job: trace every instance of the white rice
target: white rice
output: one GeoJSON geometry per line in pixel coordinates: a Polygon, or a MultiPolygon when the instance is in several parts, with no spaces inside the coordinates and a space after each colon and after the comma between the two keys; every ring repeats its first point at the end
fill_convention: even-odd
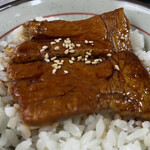
{"type": "MultiPolygon", "coordinates": [[[[36,127],[28,127],[23,124],[18,112],[19,106],[18,104],[14,104],[12,97],[7,93],[7,89],[9,84],[7,78],[6,68],[10,58],[6,55],[4,51],[6,47],[13,48],[19,43],[24,42],[23,37],[20,38],[19,36],[22,31],[22,26],[10,34],[6,41],[1,41],[0,44],[0,148],[5,149],[12,146],[12,149],[21,150],[85,150],[150,150],[150,121],[137,121],[133,120],[127,121],[122,120],[117,115],[115,120],[114,120],[101,114],[92,114],[94,115],[76,117],[57,123],[40,128],[36,127]]],[[[135,53],[142,61],[145,67],[149,70],[150,68],[150,51],[145,52],[144,47],[144,39],[143,35],[138,32],[138,30],[134,30],[136,31],[131,31],[131,43],[135,53]]]]}

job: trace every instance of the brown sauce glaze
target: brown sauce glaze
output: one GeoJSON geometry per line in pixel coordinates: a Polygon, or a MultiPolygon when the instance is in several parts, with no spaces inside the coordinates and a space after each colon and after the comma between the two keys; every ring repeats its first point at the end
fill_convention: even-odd
{"type": "Polygon", "coordinates": [[[141,64],[138,58],[131,52],[118,52],[108,59],[94,66],[92,65],[87,65],[83,62],[75,62],[72,64],[69,63],[69,58],[63,58],[64,63],[61,69],[56,72],[56,74],[52,74],[52,66],[53,62],[47,63],[39,61],[35,62],[31,62],[24,64],[19,64],[11,63],[8,69],[9,77],[12,81],[9,91],[18,102],[21,107],[21,113],[25,122],[30,125],[40,125],[50,123],[67,118],[74,115],[82,114],[86,114],[96,112],[103,109],[109,108],[116,112],[126,115],[130,115],[136,117],[140,117],[146,119],[150,119],[150,116],[146,116],[149,112],[150,100],[150,83],[149,76],[147,72],[141,64]],[[64,74],[64,70],[68,70],[68,74],[64,74]],[[119,70],[114,67],[118,64],[119,70]]]}
{"type": "Polygon", "coordinates": [[[31,21],[27,22],[24,26],[24,34],[32,40],[24,43],[16,47],[15,51],[12,57],[13,62],[18,62],[16,63],[25,62],[36,60],[43,60],[45,53],[40,53],[41,47],[47,44],[48,48],[45,52],[49,53],[50,57],[57,56],[61,57],[80,56],[84,56],[86,51],[92,50],[92,55],[95,57],[104,56],[102,57],[107,57],[108,52],[112,54],[115,52],[124,51],[132,51],[129,38],[129,22],[124,13],[122,8],[117,10],[100,15],[95,16],[86,20],[76,21],[71,22],[62,20],[47,22],[49,21],[44,21],[40,22],[36,21],[31,21]],[[67,55],[63,52],[68,48],[64,48],[62,44],[66,38],[70,38],[75,45],[74,49],[76,50],[74,54],[67,55]],[[56,41],[54,40],[58,38],[62,38],[61,42],[51,45],[50,43],[56,41]],[[91,47],[91,44],[86,44],[84,40],[93,41],[94,43],[91,47]],[[60,46],[59,50],[54,50],[55,46],[60,46]],[[76,44],[81,44],[81,47],[77,47],[76,44]]]}
{"type": "Polygon", "coordinates": [[[123,12],[123,9],[119,9],[114,11],[90,18],[86,20],[70,22],[66,21],[39,22],[35,21],[30,21],[24,25],[24,34],[31,39],[17,46],[12,57],[12,61],[7,68],[8,74],[11,84],[9,87],[9,91],[13,97],[20,105],[20,113],[25,123],[29,125],[43,125],[66,119],[76,115],[93,113],[105,109],[110,109],[125,116],[137,117],[150,120],[150,81],[148,73],[141,63],[137,56],[133,54],[129,39],[129,23],[123,12]],[[66,39],[72,47],[70,49],[63,46],[66,39]],[[54,44],[50,43],[58,40],[59,38],[60,40],[54,44]],[[71,53],[65,54],[66,49],[71,53]]]}

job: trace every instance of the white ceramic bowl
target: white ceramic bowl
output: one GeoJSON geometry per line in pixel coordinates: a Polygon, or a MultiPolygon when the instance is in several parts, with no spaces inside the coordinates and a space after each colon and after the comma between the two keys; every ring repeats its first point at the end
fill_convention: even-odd
{"type": "Polygon", "coordinates": [[[1,19],[0,28],[0,40],[6,36],[12,30],[17,26],[25,22],[38,16],[50,16],[52,21],[53,20],[57,19],[74,20],[79,20],[84,19],[90,17],[95,14],[101,14],[101,13],[113,10],[117,8],[123,7],[128,18],[132,26],[132,27],[137,28],[144,34],[145,38],[146,49],[150,49],[150,8],[146,7],[133,3],[125,1],[111,0],[32,0],[32,1],[22,3],[22,4],[18,5],[2,11],[0,13],[0,21],[1,19]]]}
{"type": "Polygon", "coordinates": [[[16,6],[14,6],[1,12],[0,13],[0,40],[1,40],[6,37],[9,33],[21,24],[25,22],[38,16],[46,16],[50,17],[51,20],[61,19],[70,20],[79,20],[91,17],[95,14],[102,14],[100,13],[111,11],[118,8],[123,7],[125,11],[125,13],[129,20],[132,28],[137,28],[143,33],[145,37],[146,49],[150,49],[150,8],[146,7],[136,4],[124,1],[112,0],[31,0],[33,1],[26,2],[16,6]]]}

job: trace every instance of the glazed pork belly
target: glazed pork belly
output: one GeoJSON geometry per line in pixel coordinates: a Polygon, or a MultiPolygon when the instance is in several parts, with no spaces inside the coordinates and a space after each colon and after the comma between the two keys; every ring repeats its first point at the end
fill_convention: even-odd
{"type": "Polygon", "coordinates": [[[7,68],[8,74],[11,84],[9,87],[9,91],[13,97],[20,105],[20,113],[24,122],[29,125],[43,125],[66,119],[78,115],[94,113],[106,109],[110,109],[115,112],[119,113],[124,116],[130,116],[145,119],[150,119],[150,108],[150,85],[149,74],[143,66],[138,58],[132,51],[129,39],[129,23],[123,12],[123,9],[119,9],[112,12],[106,13],[98,16],[98,15],[86,20],[69,22],[67,21],[42,21],[44,22],[30,21],[24,25],[24,34],[29,37],[29,40],[17,46],[12,57],[12,61],[7,68]]]}

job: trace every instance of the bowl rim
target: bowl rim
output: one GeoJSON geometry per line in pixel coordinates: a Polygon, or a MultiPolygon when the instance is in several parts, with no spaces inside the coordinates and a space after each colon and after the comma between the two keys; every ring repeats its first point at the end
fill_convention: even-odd
{"type": "MultiPolygon", "coordinates": [[[[0,12],[10,8],[21,4],[24,3],[25,3],[33,0],[14,0],[14,1],[7,3],[1,6],[0,7],[0,12]]],[[[136,0],[114,0],[117,1],[124,1],[132,4],[139,5],[137,6],[145,8],[149,10],[150,10],[150,4],[148,4],[148,3],[136,0]]]]}

